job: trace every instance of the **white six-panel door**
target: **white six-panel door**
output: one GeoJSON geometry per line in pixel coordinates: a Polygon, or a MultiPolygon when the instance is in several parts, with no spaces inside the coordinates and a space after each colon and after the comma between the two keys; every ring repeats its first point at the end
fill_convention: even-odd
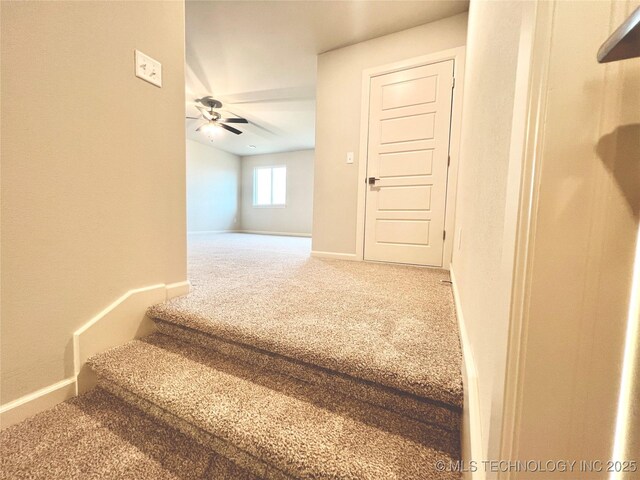
{"type": "Polygon", "coordinates": [[[445,212],[454,61],[444,61],[371,78],[367,167],[368,181],[366,199],[364,259],[369,260],[436,266],[442,266],[443,258],[445,212]]]}

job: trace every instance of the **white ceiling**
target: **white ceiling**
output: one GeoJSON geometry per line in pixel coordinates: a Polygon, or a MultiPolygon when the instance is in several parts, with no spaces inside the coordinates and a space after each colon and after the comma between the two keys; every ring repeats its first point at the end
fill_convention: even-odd
{"type": "Polygon", "coordinates": [[[316,64],[317,54],[430,22],[466,11],[469,3],[463,0],[439,1],[405,1],[401,0],[371,1],[186,1],[186,95],[188,116],[197,116],[194,99],[209,95],[223,102],[222,116],[242,116],[251,121],[249,125],[236,125],[244,134],[236,135],[221,129],[212,137],[194,131],[202,120],[186,120],[187,137],[238,155],[248,155],[314,148],[316,64]]]}

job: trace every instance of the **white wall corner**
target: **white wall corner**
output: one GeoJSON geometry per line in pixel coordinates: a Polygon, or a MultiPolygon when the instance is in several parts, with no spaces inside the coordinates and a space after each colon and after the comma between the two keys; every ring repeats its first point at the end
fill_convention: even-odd
{"type": "Polygon", "coordinates": [[[280,232],[274,231],[252,230],[238,230],[237,233],[253,234],[266,235],[281,236],[302,237],[306,237],[310,238],[312,233],[298,232],[280,232]]]}
{"type": "Polygon", "coordinates": [[[91,319],[73,334],[74,364],[74,376],[33,392],[0,407],[0,425],[2,429],[19,422],[42,411],[52,408],[57,404],[93,388],[97,382],[95,376],[86,364],[87,359],[96,354],[138,338],[145,336],[155,331],[155,325],[151,319],[146,316],[147,309],[151,306],[179,296],[189,294],[190,282],[186,280],[170,284],[159,284],[128,291],[91,319]]]}
{"type": "Polygon", "coordinates": [[[463,377],[464,399],[462,435],[461,440],[463,465],[465,470],[462,477],[466,480],[485,480],[486,476],[483,463],[484,459],[483,440],[478,387],[478,378],[470,342],[466,328],[460,297],[452,264],[450,271],[450,275],[459,330],[463,359],[463,377]]]}
{"type": "Polygon", "coordinates": [[[235,229],[225,229],[223,230],[212,230],[192,231],[188,231],[187,234],[188,236],[201,235],[219,234],[224,233],[237,233],[241,232],[241,230],[235,229]]]}

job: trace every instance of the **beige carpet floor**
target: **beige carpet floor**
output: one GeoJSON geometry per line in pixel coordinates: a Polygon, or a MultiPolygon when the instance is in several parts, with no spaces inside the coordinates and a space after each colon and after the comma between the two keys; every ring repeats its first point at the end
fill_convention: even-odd
{"type": "Polygon", "coordinates": [[[448,271],[408,266],[309,258],[310,239],[240,234],[193,235],[189,244],[189,277],[194,288],[188,296],[153,307],[148,313],[155,318],[344,374],[459,408],[462,404],[461,353],[451,288],[441,280],[448,280],[448,271]]]}
{"type": "Polygon", "coordinates": [[[61,480],[113,479],[158,480],[170,479],[179,480],[206,479],[229,480],[256,480],[256,478],[227,460],[200,445],[187,436],[169,427],[101,389],[96,389],[87,394],[63,403],[50,410],[41,413],[19,424],[7,428],[0,433],[0,479],[22,480],[26,479],[61,480]]]}
{"type": "Polygon", "coordinates": [[[441,282],[449,277],[444,270],[309,258],[309,239],[234,234],[194,236],[190,242],[189,267],[193,290],[189,296],[151,308],[161,332],[93,356],[88,363],[99,377],[99,388],[1,432],[0,479],[259,479],[348,479],[459,480],[458,473],[437,471],[438,461],[446,465],[459,459],[459,421],[462,403],[461,356],[450,286],[441,282]]]}
{"type": "Polygon", "coordinates": [[[154,334],[93,357],[89,363],[98,376],[101,386],[139,406],[158,418],[193,436],[260,477],[277,478],[366,480],[395,479],[412,480],[459,479],[458,473],[437,471],[437,461],[447,465],[459,458],[458,433],[444,431],[340,394],[277,373],[258,369],[207,349],[160,334],[154,334]]]}

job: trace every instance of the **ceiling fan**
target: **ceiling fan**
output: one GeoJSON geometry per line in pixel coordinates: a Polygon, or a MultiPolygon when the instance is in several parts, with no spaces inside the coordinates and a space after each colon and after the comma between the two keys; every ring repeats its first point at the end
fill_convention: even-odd
{"type": "Polygon", "coordinates": [[[250,123],[246,119],[238,117],[234,118],[222,118],[221,113],[214,111],[223,107],[221,102],[209,96],[195,100],[202,105],[196,105],[202,114],[200,117],[185,117],[189,119],[196,119],[201,118],[207,121],[196,129],[197,132],[202,131],[206,133],[211,133],[212,129],[220,127],[237,135],[239,135],[243,132],[226,124],[229,123],[250,123]]]}

